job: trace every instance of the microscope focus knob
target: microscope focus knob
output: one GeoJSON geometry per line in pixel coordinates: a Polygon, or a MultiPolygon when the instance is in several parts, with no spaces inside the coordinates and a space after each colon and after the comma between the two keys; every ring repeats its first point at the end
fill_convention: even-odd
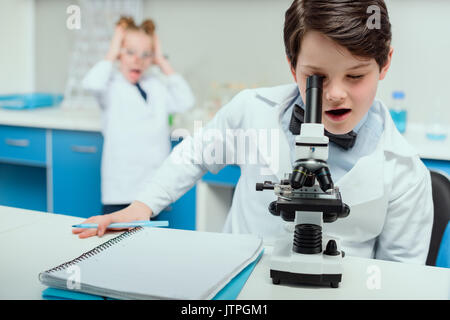
{"type": "Polygon", "coordinates": [[[279,216],[279,213],[277,213],[277,203],[278,202],[274,201],[270,203],[268,209],[270,213],[274,215],[279,216]]]}
{"type": "Polygon", "coordinates": [[[266,189],[269,190],[274,190],[275,187],[273,182],[269,181],[264,181],[264,183],[256,183],[256,191],[262,191],[266,189]]]}
{"type": "Polygon", "coordinates": [[[325,255],[334,256],[336,256],[340,254],[340,253],[337,249],[337,245],[335,240],[329,240],[326,246],[326,250],[324,252],[325,255]]]}
{"type": "Polygon", "coordinates": [[[343,218],[348,216],[350,212],[350,208],[347,204],[343,203],[342,204],[342,209],[340,213],[338,214],[339,218],[343,218]]]}

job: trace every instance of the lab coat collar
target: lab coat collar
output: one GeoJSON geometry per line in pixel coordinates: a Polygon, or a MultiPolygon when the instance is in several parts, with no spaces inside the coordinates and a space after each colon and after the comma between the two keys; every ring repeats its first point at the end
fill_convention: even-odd
{"type": "Polygon", "coordinates": [[[275,129],[278,133],[278,151],[279,155],[277,163],[273,163],[273,159],[266,158],[264,151],[260,153],[268,167],[270,172],[276,175],[280,181],[285,178],[285,174],[292,171],[292,166],[289,155],[290,153],[290,149],[288,143],[287,138],[280,125],[282,116],[284,111],[293,101],[297,96],[298,92],[298,88],[296,84],[290,84],[267,88],[260,88],[256,89],[256,97],[273,107],[273,113],[265,117],[261,117],[261,127],[265,129],[275,129]]]}
{"type": "Polygon", "coordinates": [[[297,96],[298,92],[298,87],[296,83],[281,85],[275,87],[261,88],[256,89],[257,96],[258,96],[267,102],[272,106],[283,105],[290,101],[297,96]]]}

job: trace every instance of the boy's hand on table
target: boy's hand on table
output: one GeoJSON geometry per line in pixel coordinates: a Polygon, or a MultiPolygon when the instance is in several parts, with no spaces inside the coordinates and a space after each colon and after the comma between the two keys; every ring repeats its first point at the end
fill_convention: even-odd
{"type": "MultiPolygon", "coordinates": [[[[78,234],[80,239],[91,237],[96,235],[100,237],[104,235],[108,226],[112,223],[119,223],[136,221],[145,220],[149,220],[152,214],[152,210],[148,206],[141,202],[136,201],[124,209],[114,212],[110,214],[93,216],[86,220],[81,223],[98,223],[98,228],[85,229],[83,228],[74,228],[72,231],[73,234],[78,234]]],[[[125,230],[123,229],[109,229],[112,230],[125,230]]]]}

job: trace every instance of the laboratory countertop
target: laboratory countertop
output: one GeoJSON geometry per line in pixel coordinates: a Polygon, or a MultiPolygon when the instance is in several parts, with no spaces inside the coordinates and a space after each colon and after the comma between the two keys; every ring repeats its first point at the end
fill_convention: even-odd
{"type": "Polygon", "coordinates": [[[71,108],[57,106],[59,107],[49,107],[33,109],[15,110],[0,109],[0,125],[5,125],[29,127],[53,129],[71,130],[80,131],[101,131],[101,112],[100,108],[95,106],[83,108],[71,108]]]}
{"type": "MultiPolygon", "coordinates": [[[[0,109],[0,125],[20,126],[53,129],[72,130],[101,132],[101,109],[96,105],[91,105],[84,108],[64,107],[53,107],[28,110],[10,110],[0,109]]],[[[450,125],[442,126],[443,135],[447,137],[442,140],[431,140],[427,138],[425,125],[417,123],[408,123],[404,136],[409,143],[417,150],[421,158],[450,161],[450,125]]]]}
{"type": "MultiPolygon", "coordinates": [[[[269,275],[270,246],[265,246],[264,255],[256,266],[239,295],[237,299],[357,299],[449,299],[450,269],[345,256],[343,263],[343,278],[338,288],[292,285],[273,285],[269,275]]],[[[101,238],[95,237],[81,240],[71,233],[71,225],[80,222],[81,218],[0,206],[0,252],[2,252],[2,262],[0,266],[0,299],[41,299],[41,293],[46,287],[39,282],[38,273],[69,260],[118,235],[118,232],[106,234],[101,238]]]]}

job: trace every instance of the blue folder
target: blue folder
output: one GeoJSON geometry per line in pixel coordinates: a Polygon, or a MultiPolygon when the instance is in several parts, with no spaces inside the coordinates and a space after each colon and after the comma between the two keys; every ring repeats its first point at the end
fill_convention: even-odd
{"type": "MultiPolygon", "coordinates": [[[[253,270],[258,262],[262,256],[264,251],[262,251],[255,261],[251,263],[246,267],[237,275],[223,288],[216,294],[212,300],[235,300],[239,294],[253,270]]],[[[99,296],[75,291],[52,288],[46,288],[42,293],[42,297],[47,300],[115,300],[115,299],[103,297],[99,296]]]]}
{"type": "Polygon", "coordinates": [[[43,107],[47,107],[54,106],[60,104],[63,99],[63,95],[58,94],[44,93],[28,93],[24,94],[18,94],[0,95],[0,106],[1,108],[17,110],[28,109],[33,109],[43,107]]]}

